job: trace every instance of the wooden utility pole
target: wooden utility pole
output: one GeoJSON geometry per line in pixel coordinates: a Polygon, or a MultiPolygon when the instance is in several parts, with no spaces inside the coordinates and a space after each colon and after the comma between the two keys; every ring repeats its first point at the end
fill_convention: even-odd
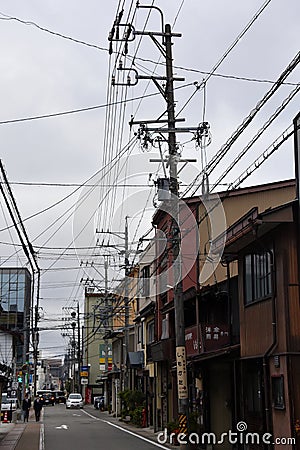
{"type": "MultiPolygon", "coordinates": [[[[140,79],[148,79],[153,82],[166,101],[166,118],[163,118],[163,113],[158,119],[139,121],[131,120],[130,125],[141,125],[138,134],[142,139],[145,147],[150,140],[149,132],[156,132],[160,134],[167,133],[168,155],[169,179],[165,180],[169,186],[169,199],[171,223],[169,239],[172,243],[172,259],[174,279],[173,291],[174,295],[177,375],[179,420],[181,432],[187,433],[188,393],[186,359],[184,312],[182,289],[182,269],[180,223],[180,207],[178,175],[177,164],[181,162],[176,141],[176,132],[199,132],[199,127],[176,128],[176,123],[185,119],[176,118],[175,111],[174,88],[174,81],[184,81],[185,78],[173,77],[172,37],[181,37],[181,34],[173,33],[169,24],[164,25],[163,13],[157,6],[137,4],[137,8],[146,8],[158,11],[161,18],[161,32],[144,31],[136,31],[131,24],[122,24],[116,19],[114,26],[109,36],[111,54],[113,41],[124,41],[124,52],[127,54],[128,42],[133,40],[137,35],[145,35],[149,36],[161,53],[165,61],[166,72],[165,76],[150,75],[152,76],[139,75],[134,67],[127,68],[120,64],[119,70],[127,71],[128,75],[127,82],[117,82],[114,76],[111,85],[122,85],[131,86],[136,85],[140,79]],[[149,124],[164,124],[168,127],[149,127],[149,124]],[[116,29],[122,28],[127,32],[121,33],[116,33],[116,29]],[[130,72],[134,75],[135,79],[131,82],[130,72]],[[165,82],[165,89],[161,86],[160,82],[165,82]]],[[[125,331],[126,327],[126,311],[125,313],[125,331]]],[[[125,311],[127,302],[125,299],[125,311]]]]}
{"type": "Polygon", "coordinates": [[[128,286],[129,278],[128,280],[130,270],[129,265],[129,251],[128,244],[129,246],[128,237],[128,218],[126,215],[125,220],[125,291],[124,295],[125,313],[125,322],[124,345],[124,355],[123,359],[124,369],[124,389],[128,389],[129,385],[127,365],[127,356],[129,349],[129,284],[128,286]]]}
{"type": "MultiPolygon", "coordinates": [[[[126,365],[126,361],[127,355],[129,348],[129,317],[129,281],[128,279],[130,271],[129,258],[129,244],[128,221],[128,215],[125,218],[125,228],[124,232],[118,231],[119,232],[109,231],[102,231],[96,230],[96,233],[106,234],[110,234],[116,236],[121,239],[124,239],[124,265],[125,269],[124,292],[124,316],[125,320],[124,333],[123,358],[123,377],[124,389],[128,388],[128,375],[126,365]]],[[[105,261],[105,296],[106,314],[108,314],[109,307],[108,304],[108,275],[107,271],[108,267],[107,261],[105,261]]],[[[105,341],[105,351],[106,355],[105,370],[108,371],[108,342],[105,341]]],[[[117,248],[118,244],[113,245],[101,246],[103,247],[110,247],[117,248]]]]}
{"type": "Polygon", "coordinates": [[[181,247],[180,221],[178,175],[177,167],[179,156],[176,141],[175,106],[174,97],[173,74],[172,41],[171,25],[165,24],[165,31],[166,63],[166,76],[167,80],[166,91],[168,126],[169,130],[168,135],[169,164],[170,187],[173,216],[170,237],[172,243],[173,259],[174,285],[173,289],[174,293],[175,325],[176,349],[177,379],[179,421],[183,432],[187,432],[187,418],[188,396],[186,360],[184,309],[182,291],[182,270],[181,247]]]}

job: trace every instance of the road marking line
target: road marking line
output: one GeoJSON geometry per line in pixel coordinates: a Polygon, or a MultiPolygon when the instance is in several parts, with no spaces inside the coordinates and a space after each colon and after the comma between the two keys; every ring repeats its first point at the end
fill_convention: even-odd
{"type": "Polygon", "coordinates": [[[145,441],[158,447],[163,449],[168,450],[168,447],[166,447],[162,445],[144,437],[130,431],[108,421],[104,420],[102,421],[108,424],[117,428],[140,439],[145,441]]]}
{"type": "Polygon", "coordinates": [[[60,425],[62,426],[57,426],[54,428],[59,429],[63,429],[67,430],[68,428],[68,426],[66,425],[60,425]]]}
{"type": "Polygon", "coordinates": [[[44,424],[41,424],[40,427],[40,433],[39,446],[39,450],[43,450],[45,449],[44,440],[44,424]]]}
{"type": "Polygon", "coordinates": [[[133,432],[115,424],[106,420],[99,418],[98,418],[83,410],[83,412],[89,416],[94,419],[99,420],[112,426],[118,429],[134,436],[151,444],[165,450],[169,450],[169,448],[162,445],[144,437],[137,434],[133,432]]]}
{"type": "Polygon", "coordinates": [[[87,412],[88,411],[82,410],[82,412],[83,412],[90,417],[96,420],[100,421],[104,421],[104,420],[94,416],[87,412]]]}

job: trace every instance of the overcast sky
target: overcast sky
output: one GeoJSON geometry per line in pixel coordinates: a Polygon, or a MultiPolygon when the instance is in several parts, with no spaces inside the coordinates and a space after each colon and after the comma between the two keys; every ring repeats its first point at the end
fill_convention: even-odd
{"type": "MultiPolygon", "coordinates": [[[[0,119],[1,157],[22,215],[24,219],[45,209],[72,193],[76,187],[63,184],[81,184],[91,177],[110,157],[103,155],[106,107],[110,83],[109,75],[108,35],[114,21],[119,1],[70,1],[46,0],[42,1],[0,0],[1,75],[0,92],[0,119]],[[91,110],[34,120],[10,121],[86,108],[100,106],[91,110]],[[54,33],[74,39],[67,39],[54,33]]],[[[208,160],[216,153],[265,93],[299,51],[299,27],[300,5],[298,0],[272,0],[208,81],[205,91],[199,90],[187,104],[180,116],[186,119],[184,126],[196,127],[204,118],[210,125],[212,141],[207,150],[208,160]]],[[[202,81],[265,2],[261,0],[244,1],[230,0],[172,0],[157,0],[153,3],[163,11],[165,23],[174,24],[173,31],[183,36],[174,38],[173,55],[176,76],[185,78],[184,82],[177,82],[175,94],[177,112],[182,108],[195,91],[193,83],[202,81]]],[[[76,305],[75,300],[83,298],[79,280],[88,273],[78,269],[79,263],[74,254],[71,258],[64,255],[56,262],[59,251],[44,248],[39,253],[41,267],[62,270],[48,270],[42,277],[41,305],[43,309],[42,328],[53,325],[52,319],[59,319],[63,307],[76,305]]],[[[89,204],[60,218],[68,208],[85,199],[84,192],[78,191],[61,204],[25,222],[30,237],[36,247],[65,248],[73,242],[73,231],[85,227],[85,220],[97,202],[94,198],[89,204]]],[[[109,215],[110,221],[104,226],[124,229],[124,215],[130,215],[130,239],[136,241],[149,226],[154,209],[152,202],[155,190],[144,189],[144,198],[147,209],[140,199],[134,197],[137,187],[119,193],[112,213],[109,205],[100,211],[100,215],[109,215]]],[[[289,126],[299,110],[299,96],[295,96],[250,151],[223,182],[231,182],[289,126]]],[[[293,143],[292,138],[243,184],[252,185],[294,177],[293,143]]],[[[296,86],[284,84],[256,117],[211,177],[212,183],[249,141],[296,86]]],[[[141,101],[129,101],[124,110],[124,132],[118,152],[131,137],[128,123],[132,114],[138,120],[157,118],[165,111],[162,96],[157,95],[141,101]]],[[[142,74],[155,70],[155,75],[164,75],[163,66],[154,64],[161,56],[148,37],[129,43],[128,54],[137,56],[135,68],[142,74]]],[[[154,173],[148,156],[137,147],[133,149],[131,164],[123,154],[127,169],[118,179],[126,178],[132,183],[147,185],[150,171],[154,173]]],[[[177,136],[184,157],[197,158],[197,162],[183,171],[182,182],[188,184],[202,166],[191,133],[177,136]]],[[[41,332],[41,348],[47,348],[47,354],[58,355],[64,353],[63,346],[65,342],[58,331],[41,332]]],[[[86,228],[83,236],[74,239],[75,246],[95,245],[95,227],[102,222],[101,216],[86,228]]],[[[138,85],[127,90],[127,98],[132,99],[147,94],[157,93],[156,86],[141,79],[138,85]]],[[[22,264],[13,255],[15,248],[2,243],[1,248],[2,263],[10,255],[9,265],[22,264]]],[[[148,10],[138,9],[133,23],[137,30],[143,30],[148,10]]],[[[151,14],[146,30],[160,31],[160,17],[157,11],[151,14]]],[[[2,231],[0,242],[18,243],[15,233],[2,231]]],[[[299,83],[299,66],[285,81],[299,83]]],[[[9,221],[7,213],[0,211],[2,230],[9,221]]],[[[124,21],[130,10],[131,0],[124,2],[124,21]]],[[[153,156],[157,155],[157,148],[152,148],[153,156]]],[[[96,177],[91,180],[96,183],[100,180],[96,177]]],[[[113,50],[118,48],[114,41],[113,50]]]]}

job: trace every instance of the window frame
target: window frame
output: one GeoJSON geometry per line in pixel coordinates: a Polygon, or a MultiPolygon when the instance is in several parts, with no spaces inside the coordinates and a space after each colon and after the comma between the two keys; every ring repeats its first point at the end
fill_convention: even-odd
{"type": "Polygon", "coordinates": [[[152,320],[147,323],[147,344],[151,344],[151,343],[155,342],[155,323],[153,318],[152,320]]]}
{"type": "Polygon", "coordinates": [[[274,262],[274,254],[272,246],[271,248],[265,249],[261,251],[254,251],[243,254],[243,279],[244,305],[246,306],[263,301],[272,297],[274,289],[273,285],[274,269],[273,270],[274,262]]]}
{"type": "Polygon", "coordinates": [[[284,375],[280,374],[282,375],[274,375],[271,377],[272,381],[272,400],[273,408],[277,410],[285,410],[286,406],[285,405],[285,401],[284,380],[284,375]]]}
{"type": "Polygon", "coordinates": [[[146,265],[148,266],[144,266],[141,271],[142,275],[142,296],[145,297],[149,297],[150,295],[150,265],[146,265]]]}

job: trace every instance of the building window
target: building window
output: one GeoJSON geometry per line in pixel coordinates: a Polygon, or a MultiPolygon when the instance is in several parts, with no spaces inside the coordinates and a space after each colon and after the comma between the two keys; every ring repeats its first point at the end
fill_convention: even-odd
{"type": "Polygon", "coordinates": [[[145,266],[142,270],[142,296],[144,297],[148,297],[150,294],[150,266],[145,266]]]}
{"type": "Polygon", "coordinates": [[[141,344],[142,348],[144,345],[144,329],[143,331],[144,326],[143,323],[138,326],[138,343],[141,344]]]}
{"type": "Polygon", "coordinates": [[[155,339],[155,335],[154,320],[152,320],[152,321],[148,323],[147,328],[148,339],[147,340],[148,342],[146,343],[151,344],[155,339]]]}
{"type": "Polygon", "coordinates": [[[245,296],[245,303],[248,304],[260,300],[264,299],[268,297],[272,294],[272,256],[271,252],[266,251],[261,253],[255,253],[246,255],[244,259],[244,274],[245,296]]]}
{"type": "Polygon", "coordinates": [[[273,407],[276,409],[285,409],[284,388],[284,380],[283,375],[279,376],[276,376],[272,377],[272,393],[273,407]]]}
{"type": "Polygon", "coordinates": [[[169,337],[169,314],[166,314],[166,316],[163,320],[162,318],[162,330],[161,339],[168,339],[169,337]]]}

